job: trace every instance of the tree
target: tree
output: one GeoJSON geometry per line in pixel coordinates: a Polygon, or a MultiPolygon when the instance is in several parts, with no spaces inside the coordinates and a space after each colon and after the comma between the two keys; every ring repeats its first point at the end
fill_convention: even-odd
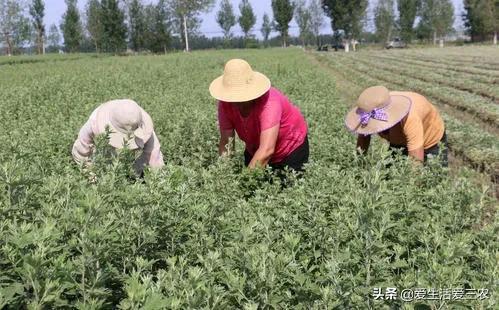
{"type": "Polygon", "coordinates": [[[449,0],[437,0],[435,9],[436,17],[433,22],[433,26],[434,32],[440,38],[441,46],[443,46],[443,39],[449,32],[453,31],[454,15],[454,8],[452,2],[449,0]]]}
{"type": "Polygon", "coordinates": [[[464,6],[465,12],[463,16],[463,20],[468,33],[470,34],[473,41],[483,41],[489,34],[493,34],[494,44],[497,44],[497,33],[499,30],[499,0],[464,0],[464,6]]]}
{"type": "Polygon", "coordinates": [[[393,0],[379,0],[374,12],[375,18],[376,36],[379,41],[384,44],[388,42],[391,38],[392,32],[395,24],[394,11],[393,7],[394,5],[393,0]]]}
{"type": "Polygon", "coordinates": [[[433,37],[433,42],[435,45],[438,37],[440,37],[442,47],[443,43],[443,37],[451,31],[454,19],[454,9],[450,0],[422,0],[420,11],[420,22],[418,27],[422,33],[431,34],[433,37]]]}
{"type": "Polygon", "coordinates": [[[346,40],[345,51],[349,52],[349,42],[353,43],[353,47],[355,51],[355,39],[359,37],[362,32],[363,26],[362,22],[365,16],[368,3],[368,0],[322,0],[324,12],[331,18],[331,25],[336,37],[340,37],[340,33],[342,32],[346,40]]]}
{"type": "Polygon", "coordinates": [[[146,29],[144,11],[144,7],[139,0],[132,0],[129,5],[129,24],[130,44],[131,48],[135,51],[139,51],[144,47],[145,31],[146,29]]]}
{"type": "Polygon", "coordinates": [[[32,20],[33,27],[36,33],[36,42],[38,54],[44,54],[45,52],[44,42],[45,32],[45,26],[43,21],[45,13],[44,14],[45,6],[43,0],[32,0],[29,10],[32,20]]]}
{"type": "Polygon", "coordinates": [[[17,48],[30,38],[30,26],[29,21],[25,14],[24,8],[21,2],[17,0],[0,0],[0,41],[4,41],[7,48],[7,55],[10,56],[16,52],[17,48]]]}
{"type": "Polygon", "coordinates": [[[288,36],[289,24],[293,18],[293,14],[295,7],[294,3],[289,0],[273,0],[271,2],[274,18],[275,29],[281,34],[282,40],[282,46],[286,48],[288,36]]]}
{"type": "Polygon", "coordinates": [[[272,30],[272,27],[269,16],[268,16],[266,12],[263,16],[263,20],[261,28],[261,32],[263,37],[264,43],[264,45],[266,45],[268,41],[270,34],[272,30]]]}
{"type": "Polygon", "coordinates": [[[50,48],[54,50],[59,49],[59,45],[61,40],[61,35],[60,35],[58,27],[54,24],[52,24],[49,28],[47,39],[47,41],[49,45],[50,48]]]}
{"type": "Polygon", "coordinates": [[[102,17],[102,8],[101,3],[97,0],[91,0],[87,3],[86,10],[86,27],[90,38],[94,45],[96,52],[99,52],[99,50],[102,46],[104,37],[104,33],[102,17]]]}
{"type": "Polygon", "coordinates": [[[306,4],[305,0],[297,0],[295,3],[295,20],[298,25],[300,39],[303,47],[305,47],[306,43],[306,39],[309,35],[311,31],[310,30],[310,20],[311,18],[310,13],[306,5],[306,4]]]}
{"type": "Polygon", "coordinates": [[[205,12],[210,10],[215,0],[168,0],[168,5],[172,11],[175,15],[174,21],[177,27],[177,30],[180,34],[183,43],[187,52],[190,50],[189,45],[189,33],[193,31],[199,25],[201,21],[197,15],[202,12],[205,12]]]}
{"type": "Polygon", "coordinates": [[[251,30],[254,26],[256,22],[256,17],[253,11],[253,9],[251,5],[248,0],[242,0],[242,1],[239,5],[240,14],[241,14],[238,20],[241,28],[244,33],[245,40],[246,39],[247,39],[251,30]]]}
{"type": "Polygon", "coordinates": [[[398,23],[400,30],[400,36],[405,42],[410,43],[412,40],[414,33],[414,24],[418,9],[420,5],[420,0],[397,0],[397,7],[399,15],[398,23]]]}
{"type": "Polygon", "coordinates": [[[155,53],[166,52],[170,45],[171,39],[169,19],[168,11],[164,0],[160,0],[156,5],[150,4],[146,6],[144,10],[146,30],[145,33],[145,47],[149,50],[155,53]]]}
{"type": "Polygon", "coordinates": [[[497,45],[498,36],[499,28],[499,0],[488,0],[491,2],[489,8],[490,6],[490,10],[487,12],[490,12],[490,29],[493,33],[493,41],[494,45],[497,45]]]}
{"type": "Polygon", "coordinates": [[[117,0],[102,0],[101,4],[102,6],[102,15],[103,37],[103,48],[107,51],[116,53],[122,51],[126,48],[126,41],[127,31],[126,27],[125,22],[124,12],[119,8],[117,0]]]}
{"type": "Polygon", "coordinates": [[[75,52],[79,50],[80,44],[82,40],[83,36],[82,26],[80,20],[80,15],[77,6],[77,0],[66,0],[67,10],[63,16],[63,20],[61,25],[61,29],[63,33],[64,43],[66,50],[70,52],[75,52]]]}
{"type": "Polygon", "coordinates": [[[317,46],[320,46],[320,41],[319,43],[320,35],[320,30],[324,23],[324,13],[321,8],[321,0],[310,0],[309,7],[308,9],[310,13],[310,29],[312,33],[315,38],[317,46]]]}
{"type": "Polygon", "coordinates": [[[493,39],[494,45],[497,45],[498,36],[499,28],[499,0],[495,0],[493,8],[494,8],[493,21],[494,33],[494,37],[493,39]]]}
{"type": "Polygon", "coordinates": [[[227,43],[231,36],[231,28],[235,26],[236,20],[231,2],[228,0],[221,0],[220,4],[220,8],[217,13],[216,20],[219,25],[222,29],[224,34],[224,39],[226,43],[227,43]]]}

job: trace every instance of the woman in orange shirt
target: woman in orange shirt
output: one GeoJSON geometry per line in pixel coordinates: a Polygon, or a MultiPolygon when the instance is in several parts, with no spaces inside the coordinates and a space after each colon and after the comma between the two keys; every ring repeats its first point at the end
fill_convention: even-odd
{"type": "Polygon", "coordinates": [[[401,149],[402,153],[422,162],[426,161],[428,157],[441,155],[442,166],[448,166],[448,149],[444,123],[437,110],[424,96],[413,92],[400,92],[390,91],[382,86],[375,86],[367,89],[360,95],[354,108],[348,112],[345,121],[347,127],[353,132],[358,133],[357,146],[363,153],[369,149],[371,134],[378,134],[389,142],[392,149],[401,149]],[[439,146],[443,144],[443,149],[439,146]]]}

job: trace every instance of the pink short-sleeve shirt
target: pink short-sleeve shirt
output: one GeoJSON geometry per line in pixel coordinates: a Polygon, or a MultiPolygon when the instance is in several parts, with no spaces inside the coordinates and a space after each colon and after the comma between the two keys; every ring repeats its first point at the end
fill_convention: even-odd
{"type": "Polygon", "coordinates": [[[284,160],[287,156],[301,145],[305,140],[307,133],[307,124],[300,110],[290,102],[288,98],[275,88],[271,88],[268,93],[257,99],[247,118],[242,116],[235,104],[219,101],[218,106],[218,116],[219,126],[221,130],[235,130],[240,139],[244,141],[246,145],[246,150],[253,156],[259,147],[260,137],[261,132],[275,126],[279,126],[279,131],[276,145],[275,152],[270,161],[272,163],[278,163],[284,160]]]}

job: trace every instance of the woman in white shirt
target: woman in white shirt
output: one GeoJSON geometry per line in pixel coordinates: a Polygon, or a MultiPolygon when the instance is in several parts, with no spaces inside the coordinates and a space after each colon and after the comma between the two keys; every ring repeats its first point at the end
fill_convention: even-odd
{"type": "Polygon", "coordinates": [[[94,110],[87,121],[80,130],[77,140],[74,143],[72,150],[73,159],[79,164],[86,164],[90,163],[90,157],[94,150],[94,137],[105,132],[108,126],[111,132],[109,139],[109,144],[116,149],[122,149],[125,145],[128,149],[135,150],[141,150],[142,153],[135,163],[133,168],[140,176],[147,165],[153,168],[158,168],[164,166],[163,157],[160,148],[160,143],[154,131],[152,119],[137,103],[132,100],[127,99],[110,101],[101,105],[94,110]]]}

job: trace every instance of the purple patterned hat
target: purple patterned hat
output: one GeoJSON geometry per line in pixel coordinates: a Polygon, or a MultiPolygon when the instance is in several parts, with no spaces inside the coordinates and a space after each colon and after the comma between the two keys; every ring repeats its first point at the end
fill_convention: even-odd
{"type": "Polygon", "coordinates": [[[411,100],[407,97],[402,95],[392,94],[385,86],[375,86],[366,89],[362,92],[357,101],[355,106],[346,114],[345,123],[349,130],[358,134],[369,135],[381,132],[392,127],[402,120],[409,112],[411,105],[411,100]]]}

